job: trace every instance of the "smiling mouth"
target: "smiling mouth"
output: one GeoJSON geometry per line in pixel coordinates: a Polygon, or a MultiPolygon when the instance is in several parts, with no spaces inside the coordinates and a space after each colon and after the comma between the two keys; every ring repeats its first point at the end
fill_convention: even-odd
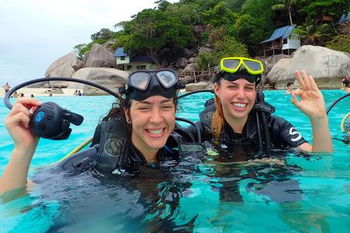
{"type": "Polygon", "coordinates": [[[147,129],[145,130],[149,136],[154,137],[159,137],[163,136],[164,132],[165,132],[166,128],[162,128],[158,129],[147,129]]]}
{"type": "Polygon", "coordinates": [[[233,103],[232,105],[235,107],[241,108],[245,108],[247,105],[248,104],[240,103],[233,103]]]}

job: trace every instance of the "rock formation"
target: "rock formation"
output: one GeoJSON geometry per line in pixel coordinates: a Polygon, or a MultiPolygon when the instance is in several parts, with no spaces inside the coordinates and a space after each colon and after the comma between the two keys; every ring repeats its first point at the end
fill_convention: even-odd
{"type": "MultiPolygon", "coordinates": [[[[122,87],[126,82],[128,74],[127,72],[119,70],[112,68],[83,68],[78,70],[78,71],[74,73],[72,78],[78,79],[82,79],[96,83],[97,83],[107,88],[117,92],[119,87],[122,87]]],[[[100,95],[107,94],[103,91],[95,88],[91,86],[85,85],[83,84],[70,82],[67,88],[79,89],[83,89],[84,95],[100,95]]]]}
{"type": "Polygon", "coordinates": [[[111,52],[107,49],[99,44],[95,43],[89,52],[87,52],[84,56],[83,63],[83,67],[98,67],[115,68],[116,66],[116,62],[115,58],[111,52]]]}
{"type": "Polygon", "coordinates": [[[350,73],[350,58],[342,52],[332,50],[324,47],[307,45],[308,46],[303,46],[297,50],[292,58],[286,58],[279,60],[267,75],[266,81],[276,89],[285,89],[288,81],[294,81],[293,73],[297,70],[304,70],[315,78],[315,80],[319,87],[325,89],[330,89],[334,88],[338,89],[341,85],[340,81],[345,75],[350,73]]]}

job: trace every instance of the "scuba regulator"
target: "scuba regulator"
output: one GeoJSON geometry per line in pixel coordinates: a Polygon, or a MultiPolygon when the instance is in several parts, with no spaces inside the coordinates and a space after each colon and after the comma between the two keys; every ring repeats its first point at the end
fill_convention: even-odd
{"type": "MultiPolygon", "coordinates": [[[[34,111],[31,116],[29,125],[34,135],[40,137],[54,140],[58,140],[67,139],[72,131],[70,127],[70,123],[78,126],[84,121],[84,117],[78,114],[65,109],[61,107],[57,104],[53,102],[45,102],[34,111]]],[[[51,81],[63,81],[76,82],[86,84],[97,88],[103,90],[112,95],[118,98],[118,95],[112,91],[98,84],[90,82],[85,80],[60,77],[54,77],[52,78],[43,78],[31,80],[23,83],[11,89],[6,94],[4,100],[5,105],[10,109],[12,109],[12,105],[9,100],[10,96],[16,91],[21,88],[28,85],[35,83],[51,81]]]]}
{"type": "Polygon", "coordinates": [[[70,123],[78,126],[83,122],[84,118],[78,114],[62,108],[54,102],[45,102],[39,107],[35,110],[31,116],[30,122],[29,124],[32,131],[36,136],[56,140],[67,139],[69,136],[72,130],[70,127],[70,123]]]}

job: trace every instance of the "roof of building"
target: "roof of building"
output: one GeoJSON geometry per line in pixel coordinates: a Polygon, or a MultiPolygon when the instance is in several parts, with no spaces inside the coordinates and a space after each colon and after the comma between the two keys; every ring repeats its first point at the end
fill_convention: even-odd
{"type": "Polygon", "coordinates": [[[286,26],[279,28],[275,29],[271,36],[267,39],[259,43],[262,43],[260,44],[268,42],[273,41],[279,38],[284,38],[282,39],[288,38],[290,34],[291,34],[295,27],[296,26],[286,26]]]}
{"type": "Polygon", "coordinates": [[[129,56],[124,52],[124,48],[122,47],[118,47],[114,54],[114,57],[118,57],[129,56]]]}
{"type": "Polygon", "coordinates": [[[130,61],[130,63],[154,63],[153,59],[150,56],[146,55],[140,55],[133,57],[130,61]]]}
{"type": "Polygon", "coordinates": [[[350,10],[347,14],[343,14],[342,16],[337,23],[338,24],[348,22],[350,22],[350,10]]]}

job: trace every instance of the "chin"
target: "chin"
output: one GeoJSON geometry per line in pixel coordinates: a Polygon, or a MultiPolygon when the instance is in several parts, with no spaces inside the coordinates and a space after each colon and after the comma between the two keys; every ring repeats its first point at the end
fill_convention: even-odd
{"type": "Polygon", "coordinates": [[[149,147],[155,149],[159,149],[163,147],[166,143],[167,140],[163,139],[161,140],[155,140],[151,141],[148,143],[147,143],[149,147]]]}

